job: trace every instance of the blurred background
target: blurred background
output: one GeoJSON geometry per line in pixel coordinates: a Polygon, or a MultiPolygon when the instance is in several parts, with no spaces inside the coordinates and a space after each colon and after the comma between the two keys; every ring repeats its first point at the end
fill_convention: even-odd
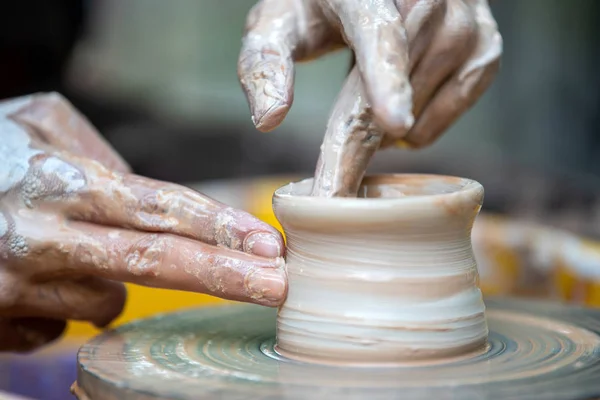
{"type": "MultiPolygon", "coordinates": [[[[328,114],[347,71],[351,54],[344,51],[298,67],[294,104],[284,124],[273,133],[259,133],[253,128],[247,104],[235,74],[244,21],[253,1],[165,0],[25,0],[3,2],[0,9],[0,99],[42,91],[60,91],[81,110],[139,174],[192,186],[236,207],[244,208],[275,224],[269,207],[272,189],[290,180],[312,175],[328,114]]],[[[382,151],[373,162],[372,171],[399,172],[428,172],[459,175],[479,180],[486,188],[485,212],[507,215],[511,220],[541,222],[546,226],[563,229],[592,242],[600,238],[600,75],[596,72],[600,56],[598,19],[600,3],[595,0],[506,0],[490,2],[504,39],[503,65],[495,82],[478,104],[432,147],[420,152],[382,151]]],[[[68,337],[72,339],[33,357],[10,358],[0,364],[0,388],[42,399],[69,399],[66,389],[75,377],[73,348],[96,331],[84,324],[72,324],[68,337]],[[49,379],[48,365],[55,365],[63,357],[66,368],[49,379]]],[[[130,300],[121,321],[195,304],[213,304],[216,300],[198,295],[164,293],[157,303],[156,291],[130,286],[130,300]]]]}

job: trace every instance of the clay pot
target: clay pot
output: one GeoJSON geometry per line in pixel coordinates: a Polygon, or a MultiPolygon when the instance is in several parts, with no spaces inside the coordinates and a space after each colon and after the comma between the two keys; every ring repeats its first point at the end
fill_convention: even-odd
{"type": "Polygon", "coordinates": [[[295,359],[326,363],[380,364],[450,357],[482,350],[486,346],[488,331],[476,264],[471,247],[471,228],[482,203],[484,191],[482,185],[472,180],[445,176],[404,174],[371,176],[364,179],[357,198],[329,198],[311,197],[312,179],[286,185],[275,192],[273,203],[275,213],[285,232],[287,243],[287,268],[289,287],[287,300],[279,310],[277,322],[277,350],[283,355],[295,359]]]}

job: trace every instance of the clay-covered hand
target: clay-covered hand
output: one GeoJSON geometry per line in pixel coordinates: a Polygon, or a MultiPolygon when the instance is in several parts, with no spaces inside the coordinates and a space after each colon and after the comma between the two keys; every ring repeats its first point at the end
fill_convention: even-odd
{"type": "Polygon", "coordinates": [[[29,350],[60,336],[68,319],[89,321],[100,327],[108,325],[122,310],[126,296],[122,282],[131,282],[142,285],[211,294],[223,298],[275,306],[283,301],[286,289],[285,274],[282,267],[283,239],[276,230],[246,213],[226,206],[185,187],[133,175],[126,164],[68,102],[57,94],[41,94],[0,103],[0,350],[29,350]]]}
{"type": "Polygon", "coordinates": [[[381,148],[398,142],[413,147],[422,147],[430,144],[476,101],[489,85],[497,70],[502,49],[502,40],[486,0],[262,0],[250,11],[238,67],[238,73],[249,102],[254,123],[260,131],[269,131],[281,123],[293,101],[294,61],[310,60],[346,44],[354,51],[358,72],[367,99],[358,99],[363,95],[355,90],[344,90],[335,108],[344,107],[345,123],[365,126],[364,119],[372,111],[377,124],[385,133],[381,148]]]}

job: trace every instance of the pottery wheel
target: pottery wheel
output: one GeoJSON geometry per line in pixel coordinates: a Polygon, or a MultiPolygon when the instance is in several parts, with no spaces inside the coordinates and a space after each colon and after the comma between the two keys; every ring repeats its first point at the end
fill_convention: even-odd
{"type": "Polygon", "coordinates": [[[600,311],[548,303],[499,299],[486,301],[490,332],[488,348],[480,353],[457,359],[391,367],[350,367],[317,365],[289,360],[278,355],[274,349],[276,310],[256,306],[238,305],[197,309],[160,316],[131,323],[97,337],[81,348],[78,357],[78,393],[92,400],[115,399],[338,399],[494,399],[588,399],[600,397],[600,311]]]}

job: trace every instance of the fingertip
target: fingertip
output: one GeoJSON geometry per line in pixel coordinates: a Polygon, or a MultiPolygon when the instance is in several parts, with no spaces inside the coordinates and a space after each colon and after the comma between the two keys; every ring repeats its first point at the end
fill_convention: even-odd
{"type": "Polygon", "coordinates": [[[248,41],[241,53],[238,63],[238,73],[239,79],[249,104],[253,122],[258,131],[267,132],[273,130],[282,122],[291,106],[293,98],[294,64],[288,49],[284,49],[278,44],[279,50],[273,50],[273,43],[256,42],[248,41]]]}
{"type": "Polygon", "coordinates": [[[283,67],[279,68],[272,65],[267,64],[253,68],[246,78],[243,81],[243,86],[250,106],[252,122],[259,131],[264,132],[268,132],[278,127],[287,114],[291,106],[293,100],[292,83],[288,78],[283,67]]]}
{"type": "Polygon", "coordinates": [[[283,256],[284,252],[284,243],[280,234],[276,234],[269,232],[260,231],[256,232],[252,232],[245,237],[243,245],[243,250],[248,253],[268,258],[274,258],[283,256]]]}
{"type": "Polygon", "coordinates": [[[388,133],[395,137],[400,138],[404,136],[412,127],[415,122],[413,111],[412,90],[409,86],[398,93],[391,94],[387,96],[382,96],[382,100],[373,102],[373,113],[378,124],[388,133]]]}
{"type": "Polygon", "coordinates": [[[235,250],[267,258],[272,258],[283,256],[285,252],[285,247],[283,238],[281,234],[277,229],[262,221],[255,216],[245,211],[227,207],[220,212],[215,216],[214,231],[214,237],[216,244],[235,250]]]}
{"type": "Polygon", "coordinates": [[[287,114],[289,110],[289,105],[285,103],[278,102],[274,102],[265,110],[261,109],[252,115],[252,121],[257,129],[262,132],[269,132],[273,130],[279,126],[287,114]]]}
{"type": "MultiPolygon", "coordinates": [[[[249,300],[254,303],[271,307],[276,307],[280,305],[284,302],[287,292],[287,281],[284,268],[260,268],[250,273],[245,280],[245,286],[247,289],[249,300]]],[[[283,259],[279,259],[277,263],[284,264],[283,259]]]]}

